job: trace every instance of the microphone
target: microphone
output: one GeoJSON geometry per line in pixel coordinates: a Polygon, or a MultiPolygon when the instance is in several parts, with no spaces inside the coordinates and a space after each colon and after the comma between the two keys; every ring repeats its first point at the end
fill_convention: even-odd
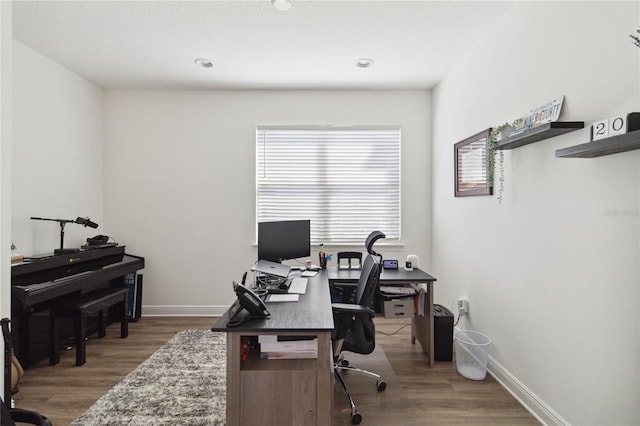
{"type": "Polygon", "coordinates": [[[75,223],[84,225],[86,227],[95,228],[93,229],[98,228],[98,224],[94,222],[91,221],[90,218],[87,217],[87,218],[78,217],[75,221],[75,223]]]}

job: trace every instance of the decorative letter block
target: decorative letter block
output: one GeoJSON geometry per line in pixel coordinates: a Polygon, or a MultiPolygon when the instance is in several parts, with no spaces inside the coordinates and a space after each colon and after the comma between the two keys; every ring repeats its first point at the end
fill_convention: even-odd
{"type": "Polygon", "coordinates": [[[627,133],[633,131],[640,130],[640,113],[635,112],[614,117],[596,122],[591,127],[591,140],[593,141],[606,138],[613,136],[627,133]]]}

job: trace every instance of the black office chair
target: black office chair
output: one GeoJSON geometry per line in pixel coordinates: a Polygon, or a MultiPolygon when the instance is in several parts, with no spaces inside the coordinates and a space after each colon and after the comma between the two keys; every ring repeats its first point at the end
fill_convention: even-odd
{"type": "Polygon", "coordinates": [[[386,235],[380,231],[372,231],[367,237],[365,241],[365,246],[368,253],[379,257],[379,263],[382,264],[382,255],[378,254],[373,248],[373,246],[378,239],[386,238],[386,235]]]}
{"type": "Polygon", "coordinates": [[[375,347],[375,326],[373,320],[376,312],[371,308],[374,294],[379,284],[380,266],[372,254],[368,254],[365,259],[360,277],[355,293],[354,299],[355,303],[336,303],[332,304],[334,319],[334,331],[332,337],[334,352],[334,375],[343,388],[346,397],[351,407],[352,424],[359,424],[362,418],[349,392],[341,372],[346,371],[369,376],[375,378],[378,391],[384,391],[387,385],[378,374],[357,368],[351,367],[343,355],[343,350],[363,354],[372,353],[375,347]]]}
{"type": "Polygon", "coordinates": [[[17,423],[25,423],[42,426],[52,426],[51,421],[38,413],[33,411],[15,408],[8,408],[4,402],[0,400],[1,404],[1,426],[13,426],[17,423]]]}
{"type": "Polygon", "coordinates": [[[43,426],[51,426],[52,424],[49,419],[34,411],[15,408],[11,408],[10,404],[12,388],[11,381],[11,334],[9,326],[10,320],[4,317],[1,322],[4,344],[4,376],[5,384],[4,391],[5,397],[10,402],[6,403],[0,398],[1,426],[12,426],[16,423],[25,423],[43,426]]]}

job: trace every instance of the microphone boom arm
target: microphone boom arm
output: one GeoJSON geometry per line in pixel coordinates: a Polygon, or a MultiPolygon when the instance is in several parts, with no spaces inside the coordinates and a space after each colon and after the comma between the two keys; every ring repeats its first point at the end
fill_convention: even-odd
{"type": "Polygon", "coordinates": [[[36,217],[31,217],[32,220],[36,220],[53,221],[58,222],[60,227],[60,248],[55,250],[54,249],[54,254],[60,254],[68,252],[74,252],[79,250],[77,249],[64,249],[64,228],[67,223],[74,223],[81,224],[85,227],[97,228],[99,226],[90,220],[90,218],[85,218],[79,217],[75,220],[61,219],[56,219],[36,217]]]}

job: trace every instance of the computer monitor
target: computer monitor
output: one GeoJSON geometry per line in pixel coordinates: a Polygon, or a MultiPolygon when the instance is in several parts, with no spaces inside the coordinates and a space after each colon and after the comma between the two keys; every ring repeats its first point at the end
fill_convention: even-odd
{"type": "Polygon", "coordinates": [[[310,220],[290,220],[284,221],[262,222],[258,223],[258,260],[266,260],[276,262],[310,256],[310,220]]]}

